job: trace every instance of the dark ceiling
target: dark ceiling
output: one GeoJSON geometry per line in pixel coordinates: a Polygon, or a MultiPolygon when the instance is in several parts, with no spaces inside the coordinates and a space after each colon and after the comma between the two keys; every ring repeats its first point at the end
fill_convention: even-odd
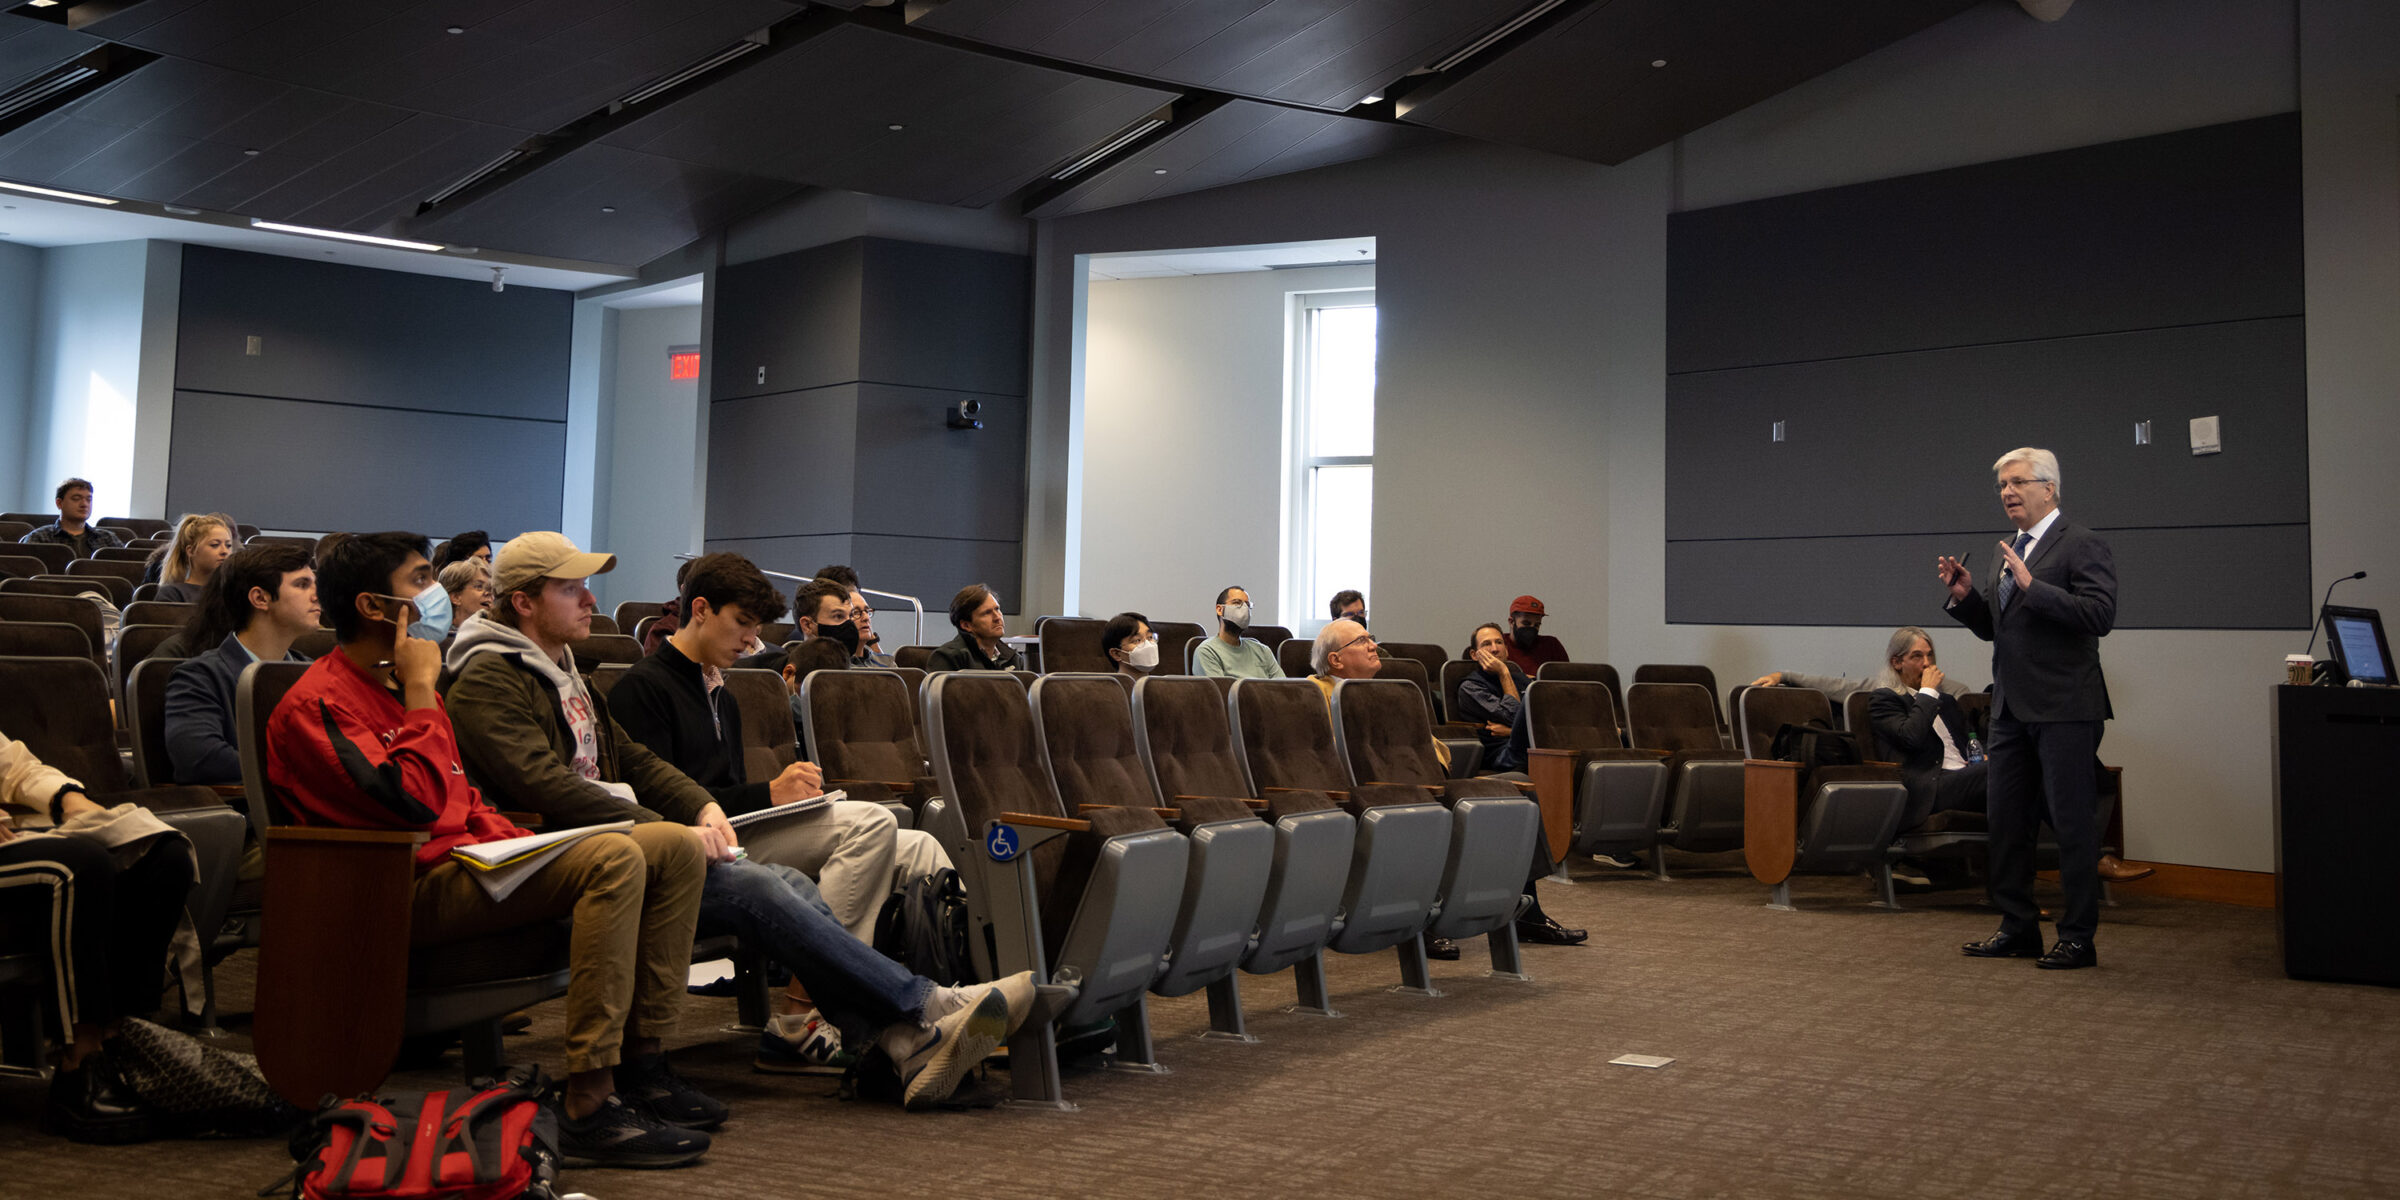
{"type": "Polygon", "coordinates": [[[0,12],[0,179],[256,218],[602,263],[638,265],[782,197],[819,187],[1052,217],[1377,155],[1456,136],[1517,145],[1614,165],[1981,2],[1971,0],[871,0],[73,0],[0,12]]]}

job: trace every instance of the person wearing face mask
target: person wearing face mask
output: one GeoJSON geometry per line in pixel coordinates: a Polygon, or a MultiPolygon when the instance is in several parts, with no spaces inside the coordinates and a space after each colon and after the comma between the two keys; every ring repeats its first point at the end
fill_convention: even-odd
{"type": "Polygon", "coordinates": [[[1354,589],[1345,589],[1336,593],[1328,603],[1330,619],[1354,621],[1363,627],[1368,624],[1365,600],[1362,593],[1354,589]]]}
{"type": "Polygon", "coordinates": [[[1216,677],[1270,679],[1283,678],[1283,672],[1274,652],[1259,641],[1244,636],[1252,621],[1252,605],[1247,591],[1237,585],[1222,590],[1217,597],[1216,614],[1220,629],[1216,635],[1202,642],[1195,653],[1193,667],[1195,674],[1216,677]]]}
{"type": "Polygon", "coordinates": [[[1123,612],[1111,618],[1102,631],[1102,645],[1104,652],[1116,666],[1117,672],[1135,679],[1157,673],[1160,665],[1160,647],[1146,617],[1137,612],[1123,612]]]}
{"type": "Polygon", "coordinates": [[[1540,633],[1546,613],[1542,601],[1531,595],[1521,595],[1512,602],[1508,616],[1508,642],[1505,648],[1507,659],[1527,676],[1537,676],[1542,663],[1570,661],[1570,656],[1558,639],[1540,633]]]}
{"type": "Polygon", "coordinates": [[[1016,650],[1005,643],[1005,621],[1000,598],[987,584],[975,583],[960,590],[951,602],[950,617],[959,635],[933,651],[925,668],[930,672],[964,670],[1013,670],[1021,666],[1016,650]]]}

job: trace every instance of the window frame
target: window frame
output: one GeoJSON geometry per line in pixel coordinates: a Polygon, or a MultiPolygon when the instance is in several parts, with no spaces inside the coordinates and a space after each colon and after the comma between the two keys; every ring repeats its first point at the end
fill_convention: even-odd
{"type": "MultiPolygon", "coordinates": [[[[1377,308],[1375,287],[1288,293],[1285,388],[1283,567],[1281,623],[1297,632],[1325,624],[1319,593],[1332,594],[1314,577],[1316,557],[1317,471],[1327,467],[1366,467],[1372,489],[1375,454],[1315,456],[1311,451],[1313,411],[1310,383],[1313,375],[1317,314],[1330,309],[1377,308]]],[[[1356,580],[1342,585],[1365,589],[1367,580],[1356,580]]],[[[1368,559],[1372,562],[1372,530],[1370,525],[1368,559]]],[[[1377,359],[1380,355],[1379,313],[1377,359]]],[[[1370,390],[1370,414],[1375,400],[1370,390]]]]}

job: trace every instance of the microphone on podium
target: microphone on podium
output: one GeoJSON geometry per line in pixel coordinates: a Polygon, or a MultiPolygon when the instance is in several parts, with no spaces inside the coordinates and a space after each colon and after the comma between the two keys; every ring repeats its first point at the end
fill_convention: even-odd
{"type": "Polygon", "coordinates": [[[2339,583],[2353,580],[2364,579],[2368,574],[2361,570],[2349,575],[2340,577],[2329,584],[2321,601],[2319,617],[2312,625],[2311,639],[2306,652],[2313,658],[2313,647],[2319,630],[2324,623],[2323,612],[2330,599],[2331,592],[2339,583]]]}

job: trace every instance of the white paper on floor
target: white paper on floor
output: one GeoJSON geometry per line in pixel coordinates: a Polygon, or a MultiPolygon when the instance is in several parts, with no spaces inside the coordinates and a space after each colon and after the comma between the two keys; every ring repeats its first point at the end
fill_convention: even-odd
{"type": "Polygon", "coordinates": [[[695,962],[690,965],[687,986],[698,987],[707,985],[721,979],[729,978],[735,974],[732,962],[726,958],[704,962],[695,962]]]}
{"type": "Polygon", "coordinates": [[[1661,1068],[1674,1062],[1675,1058],[1631,1053],[1609,1060],[1611,1064],[1631,1066],[1652,1069],[1661,1068]]]}

